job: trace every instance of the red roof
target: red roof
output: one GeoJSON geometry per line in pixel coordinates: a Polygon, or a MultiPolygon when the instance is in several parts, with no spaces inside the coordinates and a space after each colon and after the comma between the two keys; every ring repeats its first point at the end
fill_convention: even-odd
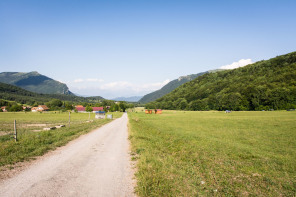
{"type": "Polygon", "coordinates": [[[85,111],[85,107],[76,107],[76,110],[79,111],[85,111]]]}
{"type": "Polygon", "coordinates": [[[49,108],[45,105],[41,105],[37,106],[40,107],[44,110],[49,110],[49,108]]]}
{"type": "Polygon", "coordinates": [[[93,111],[104,111],[104,108],[102,107],[92,107],[93,111]]]}

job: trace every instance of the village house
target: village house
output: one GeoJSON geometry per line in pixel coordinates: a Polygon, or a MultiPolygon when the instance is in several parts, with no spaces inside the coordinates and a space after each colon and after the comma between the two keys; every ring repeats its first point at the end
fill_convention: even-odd
{"type": "Polygon", "coordinates": [[[39,107],[32,107],[31,110],[31,112],[37,112],[38,108],[39,107]]]}
{"type": "Polygon", "coordinates": [[[47,111],[50,109],[45,105],[38,105],[40,106],[31,108],[32,113],[33,112],[35,112],[39,111],[40,112],[47,111]]]}
{"type": "Polygon", "coordinates": [[[5,106],[1,107],[1,108],[3,112],[7,112],[7,106],[5,106]]]}
{"type": "Polygon", "coordinates": [[[102,107],[92,107],[93,111],[93,113],[101,111],[104,111],[104,108],[102,107]]]}
{"type": "MultiPolygon", "coordinates": [[[[86,112],[86,107],[81,106],[83,107],[80,106],[82,105],[78,106],[75,106],[78,113],[79,112],[86,112]]],[[[93,111],[93,113],[99,112],[100,111],[104,111],[104,108],[102,107],[92,107],[93,111]]]]}
{"type": "Polygon", "coordinates": [[[75,109],[78,111],[76,112],[86,112],[85,108],[86,110],[86,108],[82,106],[82,107],[79,106],[78,108],[77,105],[75,109]]]}

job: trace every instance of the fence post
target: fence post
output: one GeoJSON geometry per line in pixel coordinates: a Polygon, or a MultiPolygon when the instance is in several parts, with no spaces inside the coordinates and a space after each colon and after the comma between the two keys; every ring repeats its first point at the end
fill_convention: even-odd
{"type": "Polygon", "coordinates": [[[69,111],[69,122],[68,123],[70,128],[70,122],[71,116],[70,115],[71,113],[69,111]]]}
{"type": "Polygon", "coordinates": [[[15,142],[17,142],[17,131],[16,124],[16,120],[14,120],[14,134],[15,142]]]}
{"type": "Polygon", "coordinates": [[[89,113],[89,122],[90,120],[90,111],[89,113]]]}

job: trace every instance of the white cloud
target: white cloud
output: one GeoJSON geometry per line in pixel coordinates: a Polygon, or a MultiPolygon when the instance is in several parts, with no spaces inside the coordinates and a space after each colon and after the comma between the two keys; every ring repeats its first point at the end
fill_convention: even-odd
{"type": "Polygon", "coordinates": [[[104,80],[103,79],[95,78],[81,79],[82,78],[78,79],[75,79],[74,82],[75,83],[90,82],[103,82],[104,80]]]}
{"type": "Polygon", "coordinates": [[[242,59],[237,62],[234,62],[231,64],[219,67],[222,69],[233,69],[245,66],[249,64],[252,64],[253,63],[251,59],[242,59]]]}
{"type": "MultiPolygon", "coordinates": [[[[84,95],[96,95],[105,96],[111,98],[121,96],[140,95],[144,95],[153,91],[157,90],[161,88],[165,85],[171,81],[168,79],[162,82],[139,84],[138,84],[125,81],[118,81],[107,83],[100,84],[96,83],[86,83],[88,84],[82,83],[70,83],[69,86],[71,90],[76,93],[84,95]]],[[[79,82],[82,80],[75,80],[79,82]]],[[[83,80],[81,81],[85,81],[87,80],[83,80]]]]}
{"type": "Polygon", "coordinates": [[[83,79],[75,79],[74,82],[76,83],[80,83],[84,81],[83,79]]]}
{"type": "Polygon", "coordinates": [[[104,80],[103,79],[93,78],[90,78],[86,79],[86,81],[91,82],[103,82],[104,80]]]}
{"type": "Polygon", "coordinates": [[[125,81],[120,81],[116,82],[113,82],[104,84],[100,86],[99,85],[99,89],[106,90],[116,90],[124,88],[126,89],[128,88],[132,88],[133,86],[134,85],[130,83],[125,81]]]}
{"type": "Polygon", "coordinates": [[[127,90],[136,92],[149,91],[153,91],[159,89],[165,85],[171,80],[168,79],[162,82],[151,83],[143,84],[134,84],[126,81],[122,81],[107,83],[100,86],[99,88],[103,90],[112,90],[110,91],[118,90],[122,90],[126,89],[127,90]]]}

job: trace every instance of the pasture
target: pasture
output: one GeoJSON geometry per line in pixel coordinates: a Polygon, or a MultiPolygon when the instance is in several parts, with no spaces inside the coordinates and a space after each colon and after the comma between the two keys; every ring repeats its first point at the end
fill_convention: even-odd
{"type": "MultiPolygon", "coordinates": [[[[52,150],[59,146],[65,145],[69,141],[74,139],[81,135],[86,133],[111,121],[108,119],[95,119],[95,113],[71,113],[71,121],[69,126],[69,113],[50,112],[44,113],[37,113],[27,112],[29,113],[19,112],[14,113],[8,112],[0,113],[0,167],[33,158],[35,156],[44,155],[48,150],[52,150]],[[17,123],[18,139],[17,143],[11,138],[14,130],[14,126],[13,122],[15,119],[17,123]],[[50,127],[62,124],[67,126],[65,127],[48,131],[43,130],[44,127],[50,127]]],[[[113,119],[120,117],[122,113],[113,112],[113,119]]]]}
{"type": "Polygon", "coordinates": [[[164,111],[162,115],[140,113],[129,113],[129,123],[133,160],[137,160],[137,171],[136,175],[138,183],[136,190],[139,196],[296,196],[296,113],[284,111],[258,112],[236,112],[228,113],[212,111],[204,112],[170,111],[164,111]]]}

